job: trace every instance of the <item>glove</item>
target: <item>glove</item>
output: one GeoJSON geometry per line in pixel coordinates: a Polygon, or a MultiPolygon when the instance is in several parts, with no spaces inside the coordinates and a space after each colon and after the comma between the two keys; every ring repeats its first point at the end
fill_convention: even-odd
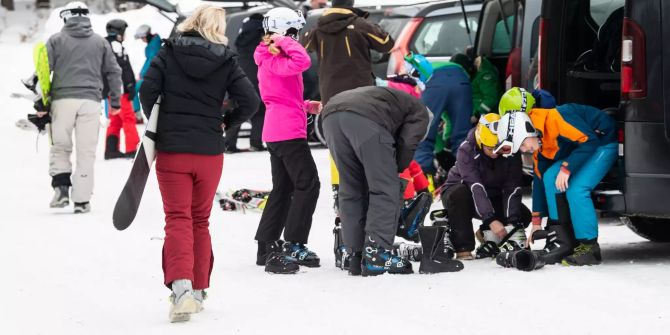
{"type": "Polygon", "coordinates": [[[126,85],[125,90],[125,91],[128,95],[128,100],[131,101],[134,99],[136,92],[135,84],[131,83],[130,83],[126,85]]]}
{"type": "Polygon", "coordinates": [[[47,124],[51,123],[51,118],[49,114],[43,115],[45,116],[40,117],[36,114],[28,114],[27,117],[28,120],[35,125],[40,132],[45,131],[45,128],[47,124]]]}

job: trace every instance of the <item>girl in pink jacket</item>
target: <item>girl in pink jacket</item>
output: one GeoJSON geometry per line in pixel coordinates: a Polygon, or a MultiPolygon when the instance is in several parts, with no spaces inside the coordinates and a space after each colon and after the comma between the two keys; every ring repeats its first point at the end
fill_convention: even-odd
{"type": "Polygon", "coordinates": [[[299,31],[304,25],[304,19],[301,13],[285,8],[274,8],[265,15],[263,23],[266,35],[255,51],[254,58],[257,65],[260,94],[266,107],[266,111],[262,136],[267,145],[270,156],[273,187],[262,215],[255,238],[258,242],[257,265],[265,265],[265,271],[275,273],[296,273],[301,265],[309,267],[320,267],[320,258],[305,246],[311,228],[312,218],[319,194],[320,185],[316,166],[306,139],[307,113],[317,114],[320,110],[320,102],[303,102],[303,89],[302,72],[307,70],[311,64],[310,58],[305,49],[296,41],[299,31]],[[283,229],[285,242],[279,240],[283,229]]]}

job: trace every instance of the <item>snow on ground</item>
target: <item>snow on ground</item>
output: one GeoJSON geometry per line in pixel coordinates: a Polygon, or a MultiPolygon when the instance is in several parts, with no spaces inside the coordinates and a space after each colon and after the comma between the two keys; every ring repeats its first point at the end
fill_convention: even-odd
{"type": "MultiPolygon", "coordinates": [[[[260,215],[224,212],[214,207],[211,219],[215,261],[206,309],[186,324],[169,324],[167,320],[169,291],[162,285],[161,254],[163,231],[163,210],[155,176],[151,175],[136,222],[125,232],[115,231],[111,221],[112,209],[132,163],[126,160],[106,161],[102,159],[103,128],[101,134],[92,213],[73,216],[72,209],[54,210],[47,208],[52,194],[48,172],[48,139],[37,135],[14,127],[14,122],[31,111],[30,102],[8,98],[10,93],[23,91],[18,79],[31,72],[31,46],[26,44],[0,44],[0,104],[3,116],[0,120],[0,215],[0,287],[4,288],[0,305],[0,334],[379,334],[568,334],[666,334],[670,321],[670,245],[648,243],[621,225],[601,225],[601,240],[605,264],[588,268],[549,267],[529,273],[501,268],[489,260],[469,261],[462,272],[434,275],[381,276],[373,278],[350,277],[333,266],[331,197],[326,149],[313,150],[320,174],[322,187],[309,244],[322,258],[323,268],[303,270],[295,276],[268,275],[255,263],[256,243],[252,240],[260,215]]],[[[271,188],[268,153],[226,155],[220,189],[271,188]]]]}

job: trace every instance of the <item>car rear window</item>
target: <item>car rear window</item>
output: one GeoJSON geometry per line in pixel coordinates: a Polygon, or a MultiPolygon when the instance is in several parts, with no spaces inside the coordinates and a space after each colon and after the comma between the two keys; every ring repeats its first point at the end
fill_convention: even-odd
{"type": "Polygon", "coordinates": [[[428,18],[421,24],[412,42],[410,49],[415,52],[427,56],[450,56],[457,53],[464,53],[467,47],[473,44],[477,29],[478,23],[475,15],[468,17],[469,25],[471,32],[471,38],[467,35],[465,20],[461,14],[428,18]]]}
{"type": "Polygon", "coordinates": [[[394,18],[384,18],[379,22],[379,26],[385,31],[389,33],[394,40],[397,39],[405,25],[411,20],[407,17],[396,17],[394,18]]]}

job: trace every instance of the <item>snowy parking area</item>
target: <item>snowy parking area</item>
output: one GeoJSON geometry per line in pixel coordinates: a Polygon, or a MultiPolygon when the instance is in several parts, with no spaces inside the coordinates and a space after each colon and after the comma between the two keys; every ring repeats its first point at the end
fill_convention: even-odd
{"type": "MultiPolygon", "coordinates": [[[[528,273],[502,268],[489,260],[468,261],[462,272],[433,275],[380,276],[371,278],[351,277],[334,267],[332,230],[333,218],[327,150],[313,149],[321,180],[321,193],[308,246],[322,257],[322,268],[301,270],[298,275],[270,275],[255,265],[256,247],[253,237],[260,215],[224,212],[215,207],[210,220],[215,260],[207,308],[186,324],[168,324],[168,289],[162,285],[161,254],[163,231],[163,209],[155,176],[150,177],[136,222],[123,233],[113,229],[111,212],[132,164],[130,160],[103,161],[102,157],[104,129],[101,129],[91,214],[73,215],[71,207],[57,211],[48,208],[52,192],[48,170],[48,138],[16,127],[15,122],[33,110],[29,101],[8,98],[11,92],[25,92],[18,79],[27,75],[32,67],[30,44],[1,44],[0,49],[1,74],[0,169],[0,287],[4,288],[0,305],[0,334],[379,334],[667,334],[670,324],[670,244],[654,244],[639,237],[626,227],[613,221],[601,226],[600,240],[604,261],[602,266],[581,268],[550,266],[528,273]]],[[[220,190],[247,188],[267,189],[272,187],[268,153],[226,154],[220,190]]]]}

